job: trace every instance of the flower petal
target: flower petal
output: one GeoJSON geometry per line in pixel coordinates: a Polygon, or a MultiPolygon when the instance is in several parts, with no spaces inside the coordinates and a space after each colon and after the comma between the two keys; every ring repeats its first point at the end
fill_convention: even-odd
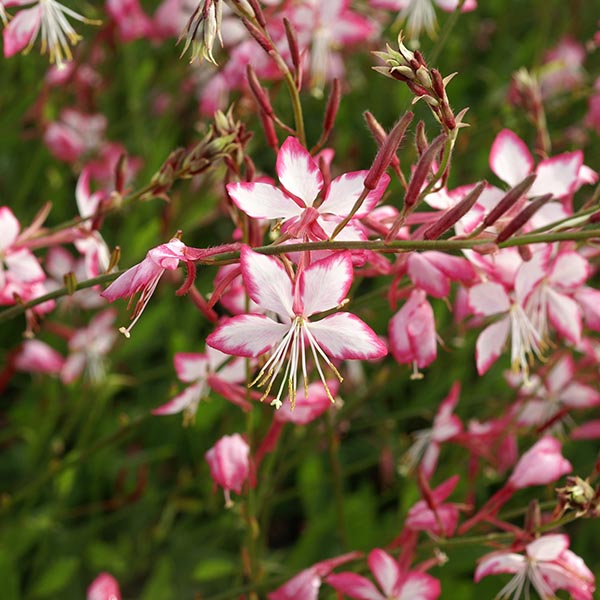
{"type": "Polygon", "coordinates": [[[480,376],[486,372],[502,353],[504,345],[508,336],[510,327],[510,319],[504,318],[499,321],[488,326],[479,336],[476,343],[476,360],[477,370],[480,376]]]}
{"type": "Polygon", "coordinates": [[[190,386],[174,397],[166,403],[156,408],[151,411],[153,415],[165,415],[176,414],[197,403],[206,393],[206,387],[204,382],[199,382],[190,386]]]}
{"type": "Polygon", "coordinates": [[[338,591],[356,600],[385,600],[385,598],[376,588],[373,583],[364,577],[350,572],[343,572],[329,575],[324,581],[338,591]]]}
{"type": "Polygon", "coordinates": [[[537,561],[549,561],[557,559],[561,553],[569,547],[569,539],[567,535],[561,534],[549,534],[540,537],[527,545],[526,550],[527,556],[537,561]]]}
{"type": "Polygon", "coordinates": [[[529,173],[533,171],[534,163],[532,156],[524,142],[513,132],[507,129],[503,129],[496,137],[493,143],[490,154],[490,168],[500,179],[511,186],[514,186],[526,177],[529,173]]]}
{"type": "Polygon", "coordinates": [[[391,597],[401,577],[401,572],[398,563],[386,552],[378,548],[376,548],[369,553],[368,560],[369,567],[377,580],[386,597],[391,597]]]}
{"type": "Polygon", "coordinates": [[[282,145],[277,158],[276,169],[279,179],[285,189],[305,202],[306,206],[312,206],[323,185],[323,178],[317,164],[305,148],[293,137],[288,137],[282,145]]]}
{"type": "Polygon", "coordinates": [[[276,344],[285,334],[291,326],[285,324],[277,323],[263,315],[252,314],[236,316],[229,319],[207,337],[206,344],[228,354],[247,357],[256,357],[266,352],[276,344]]]}
{"type": "Polygon", "coordinates": [[[537,178],[528,192],[528,196],[535,196],[550,193],[556,198],[564,197],[573,192],[578,181],[578,174],[583,162],[583,155],[581,151],[577,151],[563,154],[541,161],[536,170],[537,178]]]}
{"type": "Polygon", "coordinates": [[[301,296],[304,308],[303,313],[307,316],[331,309],[337,306],[345,299],[353,280],[353,269],[351,255],[347,252],[342,252],[313,263],[303,271],[299,283],[301,296]]]}
{"type": "Polygon", "coordinates": [[[207,358],[205,354],[193,353],[176,353],[174,357],[174,365],[178,378],[183,382],[191,383],[199,379],[203,379],[206,377],[208,364],[207,358]]]}
{"type": "Polygon", "coordinates": [[[42,6],[36,5],[35,7],[18,12],[3,31],[4,47],[4,56],[8,58],[21,51],[27,47],[36,37],[40,27],[42,6]]]}
{"type": "Polygon", "coordinates": [[[411,572],[405,579],[402,585],[400,594],[396,600],[435,600],[441,595],[441,586],[439,581],[426,573],[418,572],[411,572]]]}
{"type": "Polygon", "coordinates": [[[376,359],[387,355],[387,348],[371,328],[353,314],[342,312],[330,316],[316,322],[307,323],[306,326],[329,356],[340,359],[376,359]]]}
{"type": "Polygon", "coordinates": [[[263,219],[288,219],[301,214],[303,210],[296,202],[273,185],[259,182],[249,183],[231,183],[226,186],[229,195],[238,208],[252,218],[263,219]]]}
{"type": "Polygon", "coordinates": [[[293,316],[293,301],[292,282],[281,262],[275,258],[259,254],[246,247],[242,247],[240,265],[245,286],[252,300],[258,304],[261,309],[273,311],[283,317],[289,318],[293,316]]]}
{"type": "Polygon", "coordinates": [[[505,551],[497,551],[484,556],[479,562],[476,569],[474,577],[475,582],[479,582],[485,576],[506,573],[517,573],[527,568],[527,563],[525,557],[519,554],[505,551]]]}
{"type": "MultiPolygon", "coordinates": [[[[321,214],[328,213],[340,216],[344,216],[348,215],[362,192],[364,188],[364,180],[369,171],[366,170],[362,171],[350,172],[337,177],[331,182],[328,190],[325,199],[318,209],[321,214]]],[[[356,212],[355,217],[359,218],[366,215],[374,208],[381,198],[390,181],[390,177],[385,173],[380,179],[376,188],[370,191],[362,204],[360,209],[356,212]]]]}

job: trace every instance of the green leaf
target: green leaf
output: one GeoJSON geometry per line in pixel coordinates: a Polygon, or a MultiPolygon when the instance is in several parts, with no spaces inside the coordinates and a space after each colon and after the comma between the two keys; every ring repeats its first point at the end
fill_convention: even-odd
{"type": "Polygon", "coordinates": [[[65,588],[79,567],[79,559],[75,557],[62,557],[53,562],[43,573],[37,582],[33,586],[32,596],[36,598],[43,598],[56,597],[56,594],[65,588]]]}

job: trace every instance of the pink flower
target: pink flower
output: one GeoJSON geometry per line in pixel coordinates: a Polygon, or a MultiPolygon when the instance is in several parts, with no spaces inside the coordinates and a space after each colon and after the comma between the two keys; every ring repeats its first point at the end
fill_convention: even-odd
{"type": "Polygon", "coordinates": [[[294,405],[298,383],[298,372],[301,368],[304,385],[308,387],[307,346],[312,355],[316,369],[325,389],[332,400],[321,365],[321,360],[342,380],[331,359],[373,359],[383,357],[387,352],[386,347],[365,323],[350,313],[339,312],[317,321],[309,319],[313,315],[338,308],[348,293],[353,277],[352,259],[348,252],[339,253],[300,269],[295,281],[291,280],[282,263],[274,258],[256,253],[244,246],[241,253],[241,271],[249,296],[261,309],[276,314],[279,320],[260,314],[239,315],[227,320],[208,336],[207,344],[225,353],[238,356],[257,357],[275,348],[253,383],[266,384],[265,399],[289,355],[277,396],[271,403],[279,409],[284,392],[289,391],[290,400],[294,405]]]}
{"type": "Polygon", "coordinates": [[[550,484],[564,475],[572,471],[572,464],[562,456],[560,442],[551,436],[545,436],[521,456],[506,484],[488,500],[486,504],[480,509],[476,515],[461,525],[458,533],[463,534],[474,525],[484,519],[495,516],[500,509],[512,496],[518,490],[533,486],[550,484]]]}
{"type": "Polygon", "coordinates": [[[60,372],[65,362],[63,357],[55,350],[45,343],[36,339],[24,341],[14,357],[13,367],[17,370],[32,373],[55,374],[60,372]]]}
{"type": "Polygon", "coordinates": [[[101,383],[105,376],[105,357],[113,348],[117,335],[113,327],[116,316],[116,311],[109,309],[97,314],[92,318],[87,327],[79,328],[69,341],[69,349],[70,353],[61,371],[61,378],[64,383],[70,383],[85,373],[89,380],[96,384],[101,383]]]}
{"type": "Polygon", "coordinates": [[[404,460],[406,469],[409,470],[414,467],[420,462],[420,467],[425,479],[430,479],[436,468],[441,448],[441,444],[458,436],[462,430],[462,423],[458,416],[454,415],[453,411],[458,403],[460,391],[460,382],[455,382],[448,395],[440,404],[431,428],[420,430],[415,433],[416,441],[408,451],[404,460]]]}
{"type": "Polygon", "coordinates": [[[225,435],[205,454],[205,458],[209,465],[211,476],[216,483],[224,489],[226,504],[229,508],[232,504],[229,491],[233,491],[240,495],[243,486],[249,475],[249,446],[240,434],[225,435]]]}
{"type": "Polygon", "coordinates": [[[586,51],[583,45],[569,37],[564,37],[556,46],[546,53],[539,80],[543,96],[547,98],[553,95],[562,94],[582,84],[585,79],[585,72],[582,67],[586,56],[586,51]]]}
{"type": "MultiPolygon", "coordinates": [[[[259,182],[244,182],[227,184],[227,191],[238,208],[254,219],[281,219],[284,224],[284,231],[293,237],[306,237],[312,240],[324,240],[329,238],[338,223],[348,215],[364,188],[364,181],[368,171],[359,171],[347,173],[336,178],[326,187],[323,175],[314,159],[296,138],[289,137],[282,145],[277,158],[276,170],[281,185],[281,189],[270,184],[259,182]]],[[[359,218],[367,214],[380,199],[390,180],[388,175],[384,173],[375,189],[370,192],[355,217],[359,218]]],[[[339,240],[363,238],[363,234],[350,225],[338,236],[339,240]]]]}
{"type": "Polygon", "coordinates": [[[353,552],[341,556],[321,561],[302,571],[276,590],[268,594],[268,600],[317,600],[323,577],[329,574],[336,567],[344,563],[355,559],[359,557],[361,553],[353,552]]]}
{"type": "Polygon", "coordinates": [[[349,572],[338,573],[329,575],[326,579],[326,583],[332,586],[339,592],[357,600],[436,600],[441,593],[440,582],[426,573],[416,572],[403,573],[395,559],[383,550],[376,548],[370,552],[368,559],[369,566],[379,585],[382,592],[369,580],[362,576],[349,572]]]}
{"type": "Polygon", "coordinates": [[[459,476],[455,475],[434,489],[430,491],[429,502],[424,499],[414,504],[409,511],[405,522],[405,526],[410,529],[417,531],[426,531],[439,536],[452,536],[456,528],[459,513],[456,504],[444,504],[443,502],[454,490],[459,480],[459,476]]]}
{"type": "Polygon", "coordinates": [[[186,261],[193,260],[187,253],[188,248],[178,239],[174,238],[170,242],[161,245],[148,251],[145,259],[140,263],[129,269],[108,286],[100,295],[106,298],[110,303],[119,298],[130,297],[130,305],[136,293],[141,293],[132,315],[132,322],[127,328],[123,327],[119,329],[126,337],[130,337],[130,332],[142,313],[155,290],[157,285],[165,270],[173,270],[177,269],[181,260],[186,261]]]}
{"type": "Polygon", "coordinates": [[[505,550],[493,552],[481,558],[477,567],[474,578],[476,582],[489,575],[507,573],[515,574],[510,582],[498,593],[497,597],[507,598],[512,594],[512,598],[517,599],[525,589],[526,597],[529,597],[529,586],[532,585],[542,600],[554,600],[556,590],[561,589],[565,590],[576,600],[592,600],[595,587],[595,579],[593,574],[587,567],[581,558],[569,550],[569,537],[562,534],[549,534],[540,537],[525,546],[525,555],[505,550]]]}
{"type": "Polygon", "coordinates": [[[29,52],[41,30],[42,52],[49,52],[51,62],[60,65],[65,61],[73,60],[70,45],[74,45],[81,39],[69,22],[67,17],[89,24],[98,24],[98,22],[89,20],[55,0],[3,0],[4,7],[36,4],[32,8],[21,10],[9,23],[3,32],[5,57],[9,57],[21,51],[29,52]]]}
{"type": "Polygon", "coordinates": [[[143,11],[138,0],[106,0],[106,9],[108,13],[116,23],[118,35],[121,41],[128,42],[141,38],[147,38],[151,36],[153,32],[154,23],[143,11]]]}
{"type": "Polygon", "coordinates": [[[118,583],[116,579],[111,574],[104,572],[105,573],[100,573],[88,588],[87,593],[86,600],[121,600],[121,595],[118,583]]]}
{"type": "Polygon", "coordinates": [[[389,322],[389,336],[391,352],[398,363],[403,364],[413,363],[415,372],[414,376],[419,377],[418,370],[426,367],[434,361],[437,355],[437,340],[433,310],[427,299],[425,291],[416,288],[402,307],[389,322]]]}
{"type": "Polygon", "coordinates": [[[244,381],[246,376],[246,368],[245,361],[236,358],[228,364],[224,364],[230,356],[208,346],[204,354],[192,353],[177,353],[174,358],[175,369],[179,378],[183,382],[191,384],[182,392],[166,403],[151,412],[156,415],[167,415],[184,411],[184,422],[194,418],[199,402],[208,395],[211,388],[225,396],[229,400],[247,409],[251,407],[244,398],[246,392],[237,385],[244,381]]]}

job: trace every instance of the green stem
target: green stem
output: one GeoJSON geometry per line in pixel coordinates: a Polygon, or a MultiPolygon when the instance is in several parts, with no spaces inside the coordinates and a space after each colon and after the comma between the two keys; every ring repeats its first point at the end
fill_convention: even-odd
{"type": "Polygon", "coordinates": [[[332,410],[328,411],[326,420],[327,426],[328,441],[329,459],[332,472],[332,482],[334,494],[334,499],[337,524],[337,532],[340,544],[345,552],[348,548],[348,542],[347,531],[344,512],[343,474],[339,454],[339,438],[335,430],[334,423],[334,415],[332,410]]]}
{"type": "Polygon", "coordinates": [[[466,0],[460,0],[456,8],[448,18],[445,23],[441,33],[434,47],[431,52],[428,60],[431,63],[436,63],[440,55],[440,54],[446,43],[452,30],[456,24],[466,0]]]}
{"type": "MultiPolygon", "coordinates": [[[[395,240],[388,242],[380,240],[335,241],[302,242],[289,244],[261,246],[253,248],[255,252],[270,256],[296,252],[302,252],[320,250],[370,250],[393,254],[414,251],[436,250],[438,251],[455,252],[493,244],[493,239],[474,239],[416,240],[395,240]]],[[[498,249],[541,243],[550,243],[564,241],[584,241],[600,237],[600,229],[589,229],[577,231],[567,231],[526,234],[511,238],[497,245],[498,249]]],[[[0,323],[7,321],[40,304],[49,300],[54,300],[69,294],[69,290],[65,286],[43,296],[11,307],[0,312],[0,323]]],[[[124,270],[107,274],[78,283],[75,289],[78,290],[92,287],[99,284],[111,282],[125,271],[124,270]]],[[[235,261],[239,259],[239,252],[230,252],[221,254],[217,260],[212,257],[198,263],[213,266],[235,261]]]]}

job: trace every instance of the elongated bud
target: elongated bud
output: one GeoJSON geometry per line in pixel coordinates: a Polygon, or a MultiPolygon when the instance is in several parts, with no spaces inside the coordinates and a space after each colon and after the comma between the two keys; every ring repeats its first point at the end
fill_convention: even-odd
{"type": "Polygon", "coordinates": [[[119,158],[115,166],[115,189],[118,193],[122,195],[124,191],[126,178],[127,156],[124,152],[119,157],[119,158]]]}
{"type": "Polygon", "coordinates": [[[418,153],[421,157],[428,147],[429,143],[425,133],[425,124],[421,119],[417,124],[415,135],[415,142],[418,153]]]}
{"type": "Polygon", "coordinates": [[[73,295],[77,290],[77,279],[75,273],[71,271],[63,275],[63,280],[64,284],[67,290],[68,295],[73,295]]]}
{"type": "Polygon", "coordinates": [[[341,101],[341,86],[339,81],[337,78],[333,80],[331,89],[326,108],[323,125],[324,136],[328,135],[331,131],[333,127],[341,101]]]}
{"type": "Polygon", "coordinates": [[[259,104],[261,111],[270,117],[273,115],[273,110],[267,91],[262,87],[252,66],[248,63],[246,70],[247,78],[250,89],[257,103],[259,104]]]}
{"type": "Polygon", "coordinates": [[[532,186],[536,178],[536,174],[530,174],[514,187],[505,195],[485,218],[482,224],[483,228],[489,227],[518,201],[532,186]]]}
{"type": "Polygon", "coordinates": [[[600,222],[600,211],[598,211],[589,216],[589,222],[594,224],[600,222]]]}
{"type": "Polygon", "coordinates": [[[106,273],[111,272],[118,264],[120,259],[121,251],[120,247],[116,246],[113,250],[110,256],[109,263],[108,268],[107,266],[106,273]]]}
{"type": "Polygon", "coordinates": [[[477,184],[463,199],[454,206],[448,210],[441,216],[439,220],[428,227],[423,234],[424,239],[428,240],[432,240],[436,239],[450,228],[472,208],[487,185],[487,181],[482,181],[477,184]]]}
{"type": "Polygon", "coordinates": [[[365,179],[364,184],[365,189],[374,190],[380,178],[384,174],[394,157],[406,131],[414,115],[412,112],[406,112],[403,116],[395,125],[390,132],[381,146],[365,179]]]}
{"type": "Polygon", "coordinates": [[[290,52],[292,63],[297,73],[299,73],[301,68],[301,58],[296,31],[294,27],[287,18],[284,18],[283,21],[285,29],[287,42],[290,52]]]}
{"type": "Polygon", "coordinates": [[[259,23],[263,28],[266,28],[267,22],[261,7],[257,0],[246,0],[251,7],[255,17],[259,23]]]}
{"type": "Polygon", "coordinates": [[[409,183],[404,202],[405,206],[405,211],[413,207],[417,201],[424,183],[439,152],[443,147],[447,139],[447,135],[443,132],[434,140],[420,158],[417,164],[412,177],[409,183]]]}
{"type": "Polygon", "coordinates": [[[508,223],[508,224],[498,235],[496,239],[497,244],[505,241],[522,228],[537,211],[552,198],[552,194],[546,194],[532,201],[508,223]]]}
{"type": "Polygon", "coordinates": [[[538,501],[534,499],[530,503],[527,509],[525,516],[525,522],[524,527],[526,531],[533,533],[537,531],[542,523],[542,519],[541,510],[538,501]]]}
{"type": "Polygon", "coordinates": [[[246,18],[241,18],[242,22],[250,34],[267,53],[273,52],[274,48],[272,44],[266,36],[252,23],[246,18]]]}
{"type": "Polygon", "coordinates": [[[272,119],[267,115],[261,111],[260,116],[261,121],[267,142],[270,147],[277,152],[279,148],[279,144],[274,124],[272,119]]]}
{"type": "Polygon", "coordinates": [[[435,93],[442,99],[445,95],[445,87],[443,79],[440,73],[437,69],[434,68],[429,72],[432,77],[432,87],[435,93]]]}

